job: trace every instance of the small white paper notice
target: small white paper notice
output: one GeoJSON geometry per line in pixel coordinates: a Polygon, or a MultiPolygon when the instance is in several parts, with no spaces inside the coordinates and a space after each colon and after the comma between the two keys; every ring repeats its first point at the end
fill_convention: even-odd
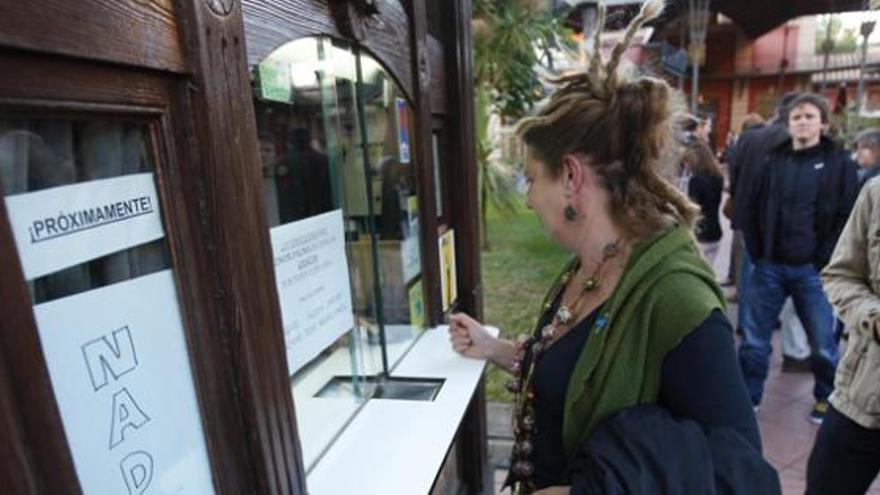
{"type": "Polygon", "coordinates": [[[34,310],[43,349],[73,461],[84,494],[214,494],[210,469],[173,279],[170,270],[160,272],[35,306],[34,310]]]}
{"type": "Polygon", "coordinates": [[[80,183],[5,197],[10,222],[26,279],[31,280],[50,273],[163,237],[159,203],[152,173],[142,173],[80,183]]]}
{"type": "Polygon", "coordinates": [[[343,216],[341,209],[326,213],[273,228],[270,232],[277,286],[280,302],[289,371],[291,375],[353,327],[353,315],[350,284],[344,240],[343,216]]]}

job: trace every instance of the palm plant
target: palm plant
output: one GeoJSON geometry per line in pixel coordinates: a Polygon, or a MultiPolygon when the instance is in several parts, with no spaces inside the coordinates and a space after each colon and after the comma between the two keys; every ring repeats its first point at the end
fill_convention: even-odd
{"type": "Polygon", "coordinates": [[[494,112],[500,115],[503,123],[512,123],[527,113],[536,101],[542,97],[542,85],[535,68],[540,62],[541,53],[546,53],[561,29],[561,24],[549,10],[540,8],[534,0],[475,0],[473,14],[476,130],[477,158],[479,169],[482,234],[482,249],[490,249],[486,232],[486,214],[490,203],[502,212],[511,211],[516,207],[517,199],[513,178],[516,174],[516,165],[490,160],[492,146],[489,133],[489,117],[494,112]]]}

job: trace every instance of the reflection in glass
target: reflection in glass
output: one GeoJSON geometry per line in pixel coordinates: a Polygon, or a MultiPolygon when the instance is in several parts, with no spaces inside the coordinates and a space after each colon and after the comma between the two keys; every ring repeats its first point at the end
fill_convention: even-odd
{"type": "MultiPolygon", "coordinates": [[[[254,101],[264,181],[264,192],[270,227],[274,235],[303,223],[298,223],[338,209],[343,209],[343,235],[347,241],[357,236],[358,226],[349,225],[349,200],[345,191],[351,176],[363,176],[355,104],[355,60],[350,50],[325,38],[305,38],[285,44],[253,68],[254,101]]],[[[292,386],[305,466],[309,469],[367,397],[360,386],[364,360],[359,327],[375,324],[376,319],[372,304],[372,293],[361,294],[353,290],[352,301],[365,300],[366,304],[354,304],[356,315],[348,315],[348,327],[339,338],[303,367],[292,373],[292,386]],[[316,393],[335,376],[353,376],[353,395],[329,400],[315,398],[316,393]]],[[[356,266],[349,260],[347,290],[352,277],[372,278],[372,265],[356,266]]],[[[284,321],[287,350],[295,353],[297,343],[291,339],[298,321],[284,321]]],[[[279,288],[282,315],[291,315],[294,308],[284,307],[297,302],[286,301],[279,288]]],[[[337,333],[339,329],[318,327],[317,332],[337,333]]]]}
{"type": "MultiPolygon", "coordinates": [[[[251,69],[268,219],[272,232],[341,208],[352,305],[351,330],[321,352],[319,356],[292,374],[292,385],[306,468],[310,468],[365,400],[369,399],[374,387],[364,387],[364,377],[385,377],[408,350],[425,325],[421,277],[420,228],[413,156],[410,143],[412,112],[403,94],[379,63],[340,42],[324,38],[306,38],[284,44],[251,69]],[[340,376],[351,377],[351,396],[315,397],[332,379],[340,376]]],[[[287,303],[280,301],[283,316],[287,303]]]]}
{"type": "MultiPolygon", "coordinates": [[[[0,182],[4,195],[9,196],[82,182],[153,171],[153,165],[146,140],[147,130],[144,125],[124,122],[56,119],[28,119],[24,120],[0,120],[0,182]]],[[[165,240],[159,240],[127,249],[27,281],[35,305],[170,268],[170,263],[165,240]]]]}
{"type": "Polygon", "coordinates": [[[377,227],[381,303],[388,367],[392,369],[421,332],[424,325],[424,308],[421,279],[420,225],[416,179],[416,158],[412,151],[412,111],[403,93],[382,66],[369,56],[361,55],[362,93],[368,156],[371,164],[372,190],[378,197],[374,205],[373,220],[377,227]]]}

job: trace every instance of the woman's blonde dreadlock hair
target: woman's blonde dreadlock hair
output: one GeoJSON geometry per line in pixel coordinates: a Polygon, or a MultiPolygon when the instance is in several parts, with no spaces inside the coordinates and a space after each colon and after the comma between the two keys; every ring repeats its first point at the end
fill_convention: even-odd
{"type": "Polygon", "coordinates": [[[564,75],[551,81],[558,87],[547,103],[532,116],[524,119],[519,124],[518,133],[534,157],[544,163],[551,175],[557,177],[561,172],[563,155],[582,154],[610,192],[612,219],[630,240],[639,241],[672,224],[693,225],[699,210],[690,200],[664,178],[661,171],[676,164],[679,147],[675,139],[676,125],[684,111],[683,98],[663,80],[649,76],[626,73],[619,68],[622,57],[640,26],[662,14],[664,0],[648,0],[628,27],[622,40],[614,47],[607,63],[603,64],[600,48],[601,34],[606,14],[605,6],[600,2],[597,27],[587,70],[564,75]]]}

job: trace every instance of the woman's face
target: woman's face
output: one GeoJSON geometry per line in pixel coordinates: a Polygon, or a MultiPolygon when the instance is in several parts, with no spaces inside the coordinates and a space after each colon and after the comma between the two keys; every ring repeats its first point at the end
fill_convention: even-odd
{"type": "Polygon", "coordinates": [[[565,224],[564,211],[568,203],[567,196],[564,185],[563,174],[555,178],[550,175],[545,164],[536,158],[529,150],[526,154],[527,206],[537,214],[543,226],[553,240],[562,244],[560,236],[564,231],[565,224]]]}

